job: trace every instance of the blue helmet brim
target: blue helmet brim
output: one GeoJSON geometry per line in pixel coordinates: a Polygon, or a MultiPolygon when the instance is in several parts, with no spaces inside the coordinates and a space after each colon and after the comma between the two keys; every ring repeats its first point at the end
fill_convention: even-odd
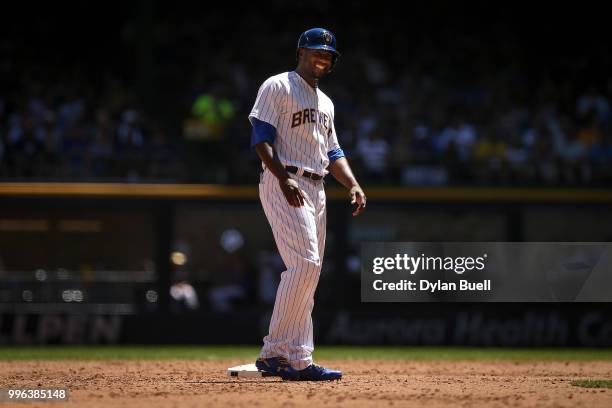
{"type": "Polygon", "coordinates": [[[300,48],[312,49],[329,51],[330,52],[336,56],[336,58],[340,57],[340,53],[334,48],[330,46],[321,44],[323,45],[313,45],[301,47],[300,48]]]}

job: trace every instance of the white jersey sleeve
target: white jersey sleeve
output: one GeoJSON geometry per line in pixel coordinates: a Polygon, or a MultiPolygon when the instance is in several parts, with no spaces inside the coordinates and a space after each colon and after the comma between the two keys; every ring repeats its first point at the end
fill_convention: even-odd
{"type": "Polygon", "coordinates": [[[334,117],[335,111],[334,113],[333,104],[332,106],[332,110],[331,125],[329,130],[330,134],[328,138],[328,152],[340,149],[340,146],[335,128],[334,117]]]}
{"type": "Polygon", "coordinates": [[[254,118],[268,123],[278,129],[280,112],[280,104],[282,100],[284,88],[280,82],[273,77],[271,77],[262,84],[258,92],[255,103],[249,115],[249,119],[254,118]]]}

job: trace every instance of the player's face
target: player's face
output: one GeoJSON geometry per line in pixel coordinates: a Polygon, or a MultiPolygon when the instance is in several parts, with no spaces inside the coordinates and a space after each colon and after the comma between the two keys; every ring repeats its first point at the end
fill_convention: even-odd
{"type": "Polygon", "coordinates": [[[331,52],[326,51],[322,50],[318,50],[304,49],[303,58],[303,64],[314,78],[320,79],[322,77],[331,69],[333,56],[331,52]]]}

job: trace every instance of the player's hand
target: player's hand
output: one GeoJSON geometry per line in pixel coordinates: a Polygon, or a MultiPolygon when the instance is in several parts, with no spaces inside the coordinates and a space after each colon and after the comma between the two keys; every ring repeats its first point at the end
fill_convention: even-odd
{"type": "Polygon", "coordinates": [[[356,205],[356,207],[352,214],[353,216],[357,216],[365,210],[366,206],[366,197],[363,191],[360,186],[355,186],[351,188],[349,193],[351,202],[352,205],[356,205]]]}
{"type": "Polygon", "coordinates": [[[299,207],[304,206],[305,194],[300,188],[298,184],[295,180],[291,178],[287,178],[286,180],[279,180],[279,185],[287,201],[291,206],[295,207],[299,207]]]}

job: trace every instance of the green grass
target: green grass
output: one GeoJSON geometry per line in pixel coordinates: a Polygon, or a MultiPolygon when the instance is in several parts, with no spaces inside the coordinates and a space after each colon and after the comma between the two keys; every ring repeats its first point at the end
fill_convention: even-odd
{"type": "Polygon", "coordinates": [[[571,382],[571,385],[587,388],[612,388],[612,380],[577,380],[571,382]]]}
{"type": "MultiPolygon", "coordinates": [[[[427,361],[442,360],[446,361],[459,360],[561,361],[573,361],[612,360],[612,349],[561,349],[551,348],[543,349],[444,347],[373,347],[323,346],[316,349],[314,355],[318,359],[385,359],[427,361]]],[[[256,359],[259,348],[252,346],[60,346],[16,347],[2,346],[0,350],[0,360],[153,360],[174,359],[197,360],[239,359],[249,361],[256,359]]]]}

